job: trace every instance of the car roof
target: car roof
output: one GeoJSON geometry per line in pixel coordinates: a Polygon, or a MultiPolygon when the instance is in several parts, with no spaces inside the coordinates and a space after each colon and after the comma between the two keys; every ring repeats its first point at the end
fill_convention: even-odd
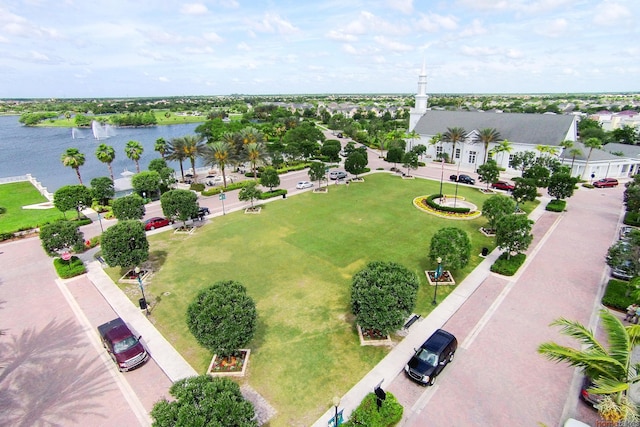
{"type": "Polygon", "coordinates": [[[453,340],[456,338],[450,333],[441,329],[438,329],[423,343],[422,348],[435,351],[440,351],[445,347],[453,340]]]}

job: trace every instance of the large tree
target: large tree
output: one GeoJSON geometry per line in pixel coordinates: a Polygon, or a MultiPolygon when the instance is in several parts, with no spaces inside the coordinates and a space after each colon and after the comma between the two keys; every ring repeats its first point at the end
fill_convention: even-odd
{"type": "Polygon", "coordinates": [[[403,159],[403,165],[406,169],[406,176],[411,176],[410,170],[416,170],[418,167],[419,163],[418,154],[414,151],[409,151],[404,154],[403,159]]]}
{"type": "Polygon", "coordinates": [[[312,162],[309,169],[308,174],[311,181],[318,181],[318,188],[320,188],[321,182],[326,176],[326,167],[324,163],[320,162],[312,162]]]}
{"type": "Polygon", "coordinates": [[[397,169],[397,163],[403,161],[404,151],[405,150],[400,147],[393,146],[388,149],[386,159],[385,159],[387,162],[394,163],[394,169],[397,169]]]}
{"type": "Polygon", "coordinates": [[[358,175],[363,173],[368,169],[366,169],[368,161],[366,151],[357,149],[352,152],[348,156],[345,161],[345,170],[350,173],[355,175],[358,179],[358,175]]]}
{"type": "Polygon", "coordinates": [[[356,273],[353,277],[351,291],[351,305],[352,311],[356,317],[356,321],[362,329],[371,329],[379,331],[383,334],[387,334],[399,329],[403,324],[404,320],[410,315],[415,305],[416,297],[419,286],[419,282],[414,272],[399,264],[392,262],[373,261],[367,264],[365,268],[356,273]]]}
{"type": "Polygon", "coordinates": [[[572,196],[575,190],[575,186],[578,180],[577,178],[571,177],[570,173],[564,172],[554,173],[549,179],[547,190],[549,195],[556,198],[558,200],[564,199],[572,196]]]}
{"type": "Polygon", "coordinates": [[[515,184],[514,188],[511,193],[513,198],[516,202],[516,209],[518,209],[520,203],[523,203],[527,201],[534,201],[537,196],[537,189],[536,180],[529,178],[514,178],[515,184]]]}
{"type": "Polygon", "coordinates": [[[598,138],[592,137],[594,138],[589,138],[585,141],[584,142],[584,146],[589,149],[583,172],[581,177],[583,180],[588,169],[589,163],[593,150],[602,148],[602,141],[598,138]]]}
{"type": "Polygon", "coordinates": [[[266,167],[261,174],[260,179],[260,183],[261,185],[269,188],[269,191],[273,191],[273,188],[280,185],[280,180],[279,175],[276,169],[272,167],[266,167]]]}
{"type": "Polygon", "coordinates": [[[447,227],[439,230],[432,236],[430,246],[429,257],[432,262],[436,263],[438,258],[441,258],[441,264],[451,270],[458,270],[464,268],[469,263],[471,255],[471,243],[469,237],[465,231],[455,227],[447,227]]]}
{"type": "Polygon", "coordinates": [[[136,173],[140,173],[139,161],[143,154],[144,148],[140,142],[131,140],[126,143],[125,149],[125,153],[127,157],[131,160],[133,160],[136,166],[136,173]]]}
{"type": "Polygon", "coordinates": [[[115,199],[112,203],[113,214],[119,221],[128,220],[138,220],[142,219],[145,213],[145,208],[144,201],[138,194],[133,194],[115,199]]]}
{"type": "Polygon", "coordinates": [[[161,156],[162,159],[165,159],[165,155],[168,153],[169,149],[169,145],[165,139],[161,137],[157,139],[156,140],[154,146],[154,151],[158,152],[161,156]]]}
{"type": "Polygon", "coordinates": [[[185,378],[177,381],[169,388],[169,394],[174,397],[170,401],[165,398],[155,403],[150,414],[154,421],[153,427],[196,427],[215,426],[254,427],[258,426],[253,405],[243,397],[238,384],[229,378],[213,377],[209,375],[200,375],[200,376],[185,378]]]}
{"type": "Polygon", "coordinates": [[[567,363],[569,366],[580,369],[594,382],[594,386],[589,392],[610,396],[615,405],[613,413],[606,411],[607,406],[599,405],[600,414],[608,421],[633,420],[637,419],[637,411],[626,398],[630,386],[640,382],[640,365],[633,362],[632,355],[633,350],[640,344],[640,328],[636,325],[624,326],[617,316],[602,308],[599,313],[603,330],[606,337],[604,341],[599,340],[594,331],[577,322],[562,318],[555,320],[551,325],[560,327],[560,332],[564,335],[577,341],[579,348],[570,347],[551,342],[545,342],[538,347],[538,352],[551,361],[567,363]]]}
{"type": "Polygon", "coordinates": [[[221,357],[228,357],[248,344],[253,337],[257,322],[257,313],[254,301],[247,295],[245,287],[239,282],[230,280],[216,282],[198,293],[187,309],[187,326],[198,342],[204,347],[213,353],[221,357]]]}
{"type": "Polygon", "coordinates": [[[190,135],[182,137],[182,148],[184,151],[185,158],[190,160],[193,175],[195,180],[197,176],[195,165],[196,158],[202,156],[205,151],[205,144],[200,136],[190,135]]]}
{"type": "Polygon", "coordinates": [[[264,161],[266,157],[266,151],[263,143],[254,142],[244,145],[244,158],[250,163],[253,176],[255,181],[257,181],[257,168],[258,164],[264,161]]]}
{"type": "Polygon", "coordinates": [[[254,207],[254,200],[259,199],[262,192],[260,189],[258,189],[255,182],[251,182],[242,188],[241,188],[238,194],[239,201],[250,201],[252,210],[254,207]]]}
{"type": "Polygon", "coordinates": [[[158,193],[160,189],[161,183],[161,178],[159,173],[155,171],[143,171],[132,176],[131,181],[133,189],[139,194],[146,198],[147,197],[151,197],[153,193],[158,193]]]}
{"type": "Polygon", "coordinates": [[[498,180],[500,176],[500,171],[496,161],[492,159],[487,161],[482,165],[478,167],[478,173],[480,181],[486,183],[486,187],[488,190],[490,185],[498,180]]]}
{"type": "Polygon", "coordinates": [[[124,220],[106,229],[102,235],[101,240],[102,255],[106,263],[112,267],[118,266],[128,268],[132,268],[139,265],[148,260],[149,256],[149,246],[143,224],[139,221],[135,220],[124,220]]]}
{"type": "Polygon", "coordinates": [[[479,131],[478,137],[482,143],[484,148],[484,163],[486,163],[488,158],[488,150],[489,144],[497,142],[501,136],[499,132],[494,128],[484,128],[479,131]]]}
{"type": "Polygon", "coordinates": [[[533,223],[526,215],[514,214],[509,215],[505,215],[499,218],[496,223],[496,245],[507,253],[507,259],[510,259],[512,253],[518,254],[527,250],[533,239],[531,232],[533,223]]]}
{"type": "Polygon", "coordinates": [[[85,158],[84,154],[80,152],[77,148],[68,148],[61,156],[61,161],[64,166],[70,167],[75,170],[78,179],[81,185],[83,184],[79,168],[85,163],[85,158]]]}
{"type": "Polygon", "coordinates": [[[205,164],[209,166],[218,166],[223,176],[223,187],[226,188],[227,184],[225,169],[228,164],[233,161],[234,158],[231,145],[225,141],[216,141],[209,145],[204,151],[203,156],[205,164]]]}
{"type": "Polygon", "coordinates": [[[40,228],[39,236],[43,247],[46,253],[51,256],[56,256],[65,251],[82,249],[83,245],[83,233],[79,231],[78,227],[70,221],[58,221],[45,225],[40,228]]]}
{"type": "Polygon", "coordinates": [[[182,182],[184,182],[184,174],[183,161],[187,158],[184,149],[184,142],[183,138],[177,137],[170,140],[167,146],[167,150],[166,159],[169,160],[178,162],[180,167],[181,177],[182,182]]]}
{"type": "Polygon", "coordinates": [[[461,127],[454,127],[452,128],[447,128],[447,131],[443,134],[442,139],[445,142],[452,143],[451,157],[451,161],[455,164],[455,147],[458,142],[463,142],[465,138],[467,133],[465,129],[461,127]]]}
{"type": "Polygon", "coordinates": [[[108,205],[109,201],[114,198],[115,193],[113,181],[110,177],[98,177],[91,180],[91,192],[92,196],[99,204],[104,205],[108,205]]]}
{"type": "Polygon", "coordinates": [[[498,220],[502,217],[514,213],[516,202],[510,197],[498,194],[492,196],[485,200],[482,206],[482,215],[486,217],[488,222],[487,228],[494,231],[498,220]]]}
{"type": "Polygon", "coordinates": [[[66,219],[66,212],[70,210],[76,210],[79,219],[81,210],[88,206],[91,206],[92,200],[93,199],[91,191],[83,185],[68,185],[60,188],[54,193],[54,198],[53,203],[55,207],[61,211],[66,219]]]}
{"type": "Polygon", "coordinates": [[[187,190],[177,189],[168,191],[161,196],[161,204],[164,215],[168,218],[182,220],[184,225],[186,225],[186,221],[197,216],[198,208],[197,195],[193,191],[187,190]]]}
{"type": "Polygon", "coordinates": [[[95,153],[98,160],[103,163],[107,165],[111,181],[114,181],[114,177],[112,167],[112,163],[114,160],[116,155],[115,150],[113,147],[103,143],[101,143],[96,149],[95,153]]]}

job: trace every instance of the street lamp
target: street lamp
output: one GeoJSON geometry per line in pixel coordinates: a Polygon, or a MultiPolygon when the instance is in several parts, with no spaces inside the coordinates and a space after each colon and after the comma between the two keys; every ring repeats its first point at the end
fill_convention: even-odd
{"type": "Polygon", "coordinates": [[[142,294],[142,300],[144,303],[144,308],[148,317],[149,313],[150,315],[148,306],[144,292],[144,288],[143,283],[140,276],[141,276],[141,271],[140,267],[136,266],[134,270],[136,274],[138,283],[142,294]]]}
{"type": "Polygon", "coordinates": [[[340,404],[340,399],[338,396],[334,396],[333,398],[333,402],[335,409],[334,423],[334,427],[338,427],[339,426],[338,409],[338,408],[340,404]]]}
{"type": "Polygon", "coordinates": [[[432,303],[433,306],[437,305],[437,297],[438,281],[442,274],[442,258],[438,256],[436,260],[438,264],[434,274],[435,282],[434,295],[432,303]]]}

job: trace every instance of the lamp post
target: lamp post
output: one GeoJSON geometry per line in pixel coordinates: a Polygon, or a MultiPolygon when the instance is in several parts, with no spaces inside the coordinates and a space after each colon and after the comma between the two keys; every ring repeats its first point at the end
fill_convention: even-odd
{"type": "Polygon", "coordinates": [[[140,267],[136,266],[134,270],[136,274],[138,283],[142,294],[142,299],[144,302],[144,304],[147,316],[150,314],[148,306],[144,292],[144,288],[143,283],[140,276],[141,272],[141,271],[140,267]]]}
{"type": "Polygon", "coordinates": [[[444,174],[444,158],[441,158],[441,172],[440,189],[440,196],[442,197],[443,180],[444,174]]]}
{"type": "Polygon", "coordinates": [[[432,303],[433,306],[437,305],[437,293],[439,278],[441,277],[442,273],[442,258],[438,256],[436,260],[438,264],[434,274],[435,282],[434,295],[432,303]]]}
{"type": "Polygon", "coordinates": [[[334,396],[333,401],[333,402],[335,409],[334,423],[334,427],[338,427],[339,426],[338,409],[338,408],[340,404],[340,399],[338,396],[334,396]]]}

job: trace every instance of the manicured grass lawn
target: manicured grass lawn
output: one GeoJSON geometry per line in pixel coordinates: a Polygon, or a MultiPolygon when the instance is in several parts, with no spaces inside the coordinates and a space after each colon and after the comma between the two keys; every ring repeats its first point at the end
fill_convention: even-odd
{"type": "MultiPolygon", "coordinates": [[[[421,211],[412,205],[413,197],[439,192],[439,182],[419,179],[405,180],[386,174],[374,174],[365,177],[366,183],[353,183],[349,186],[331,186],[328,194],[307,193],[264,205],[261,215],[248,215],[238,212],[217,218],[190,236],[162,233],[150,237],[152,256],[160,269],[153,278],[147,292],[161,299],[152,312],[156,325],[167,338],[199,372],[204,372],[213,355],[199,346],[188,330],[185,321],[186,308],[200,288],[219,280],[232,279],[242,282],[256,303],[259,317],[257,334],[249,346],[252,351],[246,381],[263,395],[279,412],[270,426],[309,425],[331,405],[332,396],[344,394],[388,352],[387,348],[360,347],[349,303],[351,276],[372,260],[395,261],[414,271],[422,282],[415,311],[426,316],[432,309],[433,288],[427,285],[424,270],[435,268],[427,259],[431,237],[439,228],[455,226],[467,231],[473,245],[471,264],[463,270],[451,272],[458,283],[482,260],[479,256],[482,247],[494,248],[493,240],[477,231],[487,221],[482,217],[469,221],[442,219],[421,211]]],[[[460,186],[458,193],[481,207],[487,197],[476,189],[460,186]]],[[[438,289],[438,301],[442,301],[454,288],[443,286],[438,289]]],[[[135,302],[139,296],[133,285],[127,292],[135,302]]],[[[453,185],[445,182],[445,193],[453,194],[453,185]]],[[[118,277],[120,269],[110,269],[111,277],[118,277]]],[[[530,210],[534,205],[523,207],[530,210]]]]}
{"type": "MultiPolygon", "coordinates": [[[[22,209],[22,206],[40,203],[47,202],[46,198],[40,194],[30,182],[25,181],[5,184],[0,184],[0,206],[7,208],[5,214],[0,215],[0,233],[7,233],[17,231],[21,229],[32,228],[63,218],[63,214],[57,209],[22,209]]],[[[67,217],[71,219],[75,213],[67,213],[67,217]]]]}

